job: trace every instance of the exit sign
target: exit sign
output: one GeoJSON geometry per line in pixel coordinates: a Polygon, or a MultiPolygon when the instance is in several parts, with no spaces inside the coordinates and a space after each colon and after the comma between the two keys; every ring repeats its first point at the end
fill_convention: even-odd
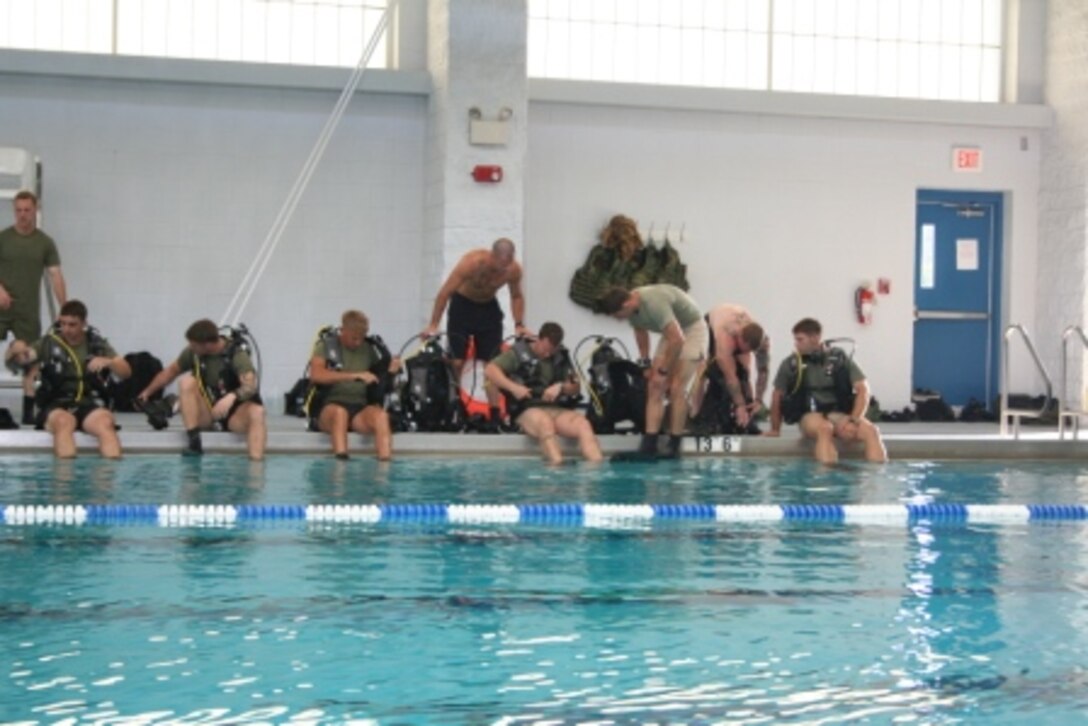
{"type": "Polygon", "coordinates": [[[952,154],[952,162],[954,171],[961,172],[980,172],[982,167],[982,152],[980,148],[974,147],[953,147],[952,154]]]}

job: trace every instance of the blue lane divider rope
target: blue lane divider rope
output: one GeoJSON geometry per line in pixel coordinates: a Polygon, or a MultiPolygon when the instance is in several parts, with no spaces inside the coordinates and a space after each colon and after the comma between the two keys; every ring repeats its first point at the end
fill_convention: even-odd
{"type": "Polygon", "coordinates": [[[847,505],[798,504],[768,505],[542,503],[514,505],[415,503],[372,505],[311,505],[283,504],[207,505],[97,504],[75,505],[0,505],[0,523],[8,525],[58,524],[190,526],[228,526],[240,523],[282,522],[327,522],[364,523],[393,522],[456,523],[535,523],[613,527],[633,522],[664,521],[769,522],[782,521],[905,525],[917,521],[995,523],[1088,520],[1088,506],[1075,504],[1039,504],[1035,505],[934,503],[918,504],[869,504],[847,505]]]}

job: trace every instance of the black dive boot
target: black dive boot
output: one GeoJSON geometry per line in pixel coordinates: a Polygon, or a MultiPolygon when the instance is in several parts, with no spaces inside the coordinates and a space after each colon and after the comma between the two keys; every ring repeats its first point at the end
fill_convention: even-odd
{"type": "Polygon", "coordinates": [[[679,435],[669,435],[666,443],[664,452],[661,454],[659,458],[666,459],[679,459],[681,454],[681,447],[682,437],[679,435]]]}
{"type": "Polygon", "coordinates": [[[204,452],[203,450],[201,433],[199,428],[187,430],[188,445],[182,452],[182,456],[202,456],[204,452]]]}
{"type": "Polygon", "coordinates": [[[35,404],[34,397],[24,395],[23,400],[21,424],[25,426],[35,426],[35,412],[34,408],[35,404]]]}
{"type": "Polygon", "coordinates": [[[643,434],[638,449],[634,451],[620,452],[612,455],[611,461],[620,462],[652,462],[658,460],[658,434],[643,434]]]}

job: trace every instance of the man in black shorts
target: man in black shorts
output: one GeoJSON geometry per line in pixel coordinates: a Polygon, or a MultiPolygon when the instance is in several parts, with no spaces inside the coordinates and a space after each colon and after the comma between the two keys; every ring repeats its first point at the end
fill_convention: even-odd
{"type": "MultiPolygon", "coordinates": [[[[470,336],[475,342],[475,359],[487,362],[498,354],[503,337],[503,313],[496,298],[497,293],[504,285],[509,288],[511,310],[515,320],[515,333],[522,336],[531,334],[524,324],[524,296],[521,288],[522,268],[515,259],[515,248],[511,239],[499,238],[489,250],[480,249],[467,252],[457,264],[437,294],[430,322],[421,335],[428,337],[435,335],[448,304],[447,333],[453,357],[453,370],[456,380],[460,381],[470,336]]],[[[492,422],[499,419],[498,403],[500,394],[494,386],[487,386],[492,422]]]]}
{"type": "Polygon", "coordinates": [[[81,430],[97,438],[102,456],[108,458],[121,457],[121,448],[112,413],[104,404],[110,377],[123,380],[131,375],[131,367],[94,328],[87,326],[87,307],[79,300],[70,300],[61,306],[57,322],[36,344],[30,346],[22,341],[13,342],[6,355],[8,361],[38,375],[40,380],[36,401],[39,412],[35,423],[37,428],[49,431],[53,435],[55,455],[59,458],[76,457],[75,430],[81,430]]]}
{"type": "Polygon", "coordinates": [[[334,454],[338,459],[348,459],[348,431],[373,436],[377,458],[385,462],[392,458],[393,432],[381,398],[381,378],[384,373],[397,373],[400,360],[391,358],[380,339],[369,337],[369,319],[359,310],[348,310],[342,315],[340,328],[328,328],[319,336],[312,349],[310,365],[310,381],[319,388],[314,394],[320,398],[320,406],[311,403],[310,413],[316,429],[329,434],[334,454]]]}
{"type": "Polygon", "coordinates": [[[137,397],[145,404],[149,397],[184,373],[179,383],[179,407],[188,438],[188,446],[182,454],[199,455],[203,453],[201,431],[212,429],[217,421],[226,429],[246,436],[248,456],[253,460],[262,460],[266,442],[265,410],[259,394],[257,372],[248,353],[241,345],[221,334],[218,326],[212,320],[202,319],[193,323],[186,332],[187,345],[175,360],[165,367],[137,397]]]}

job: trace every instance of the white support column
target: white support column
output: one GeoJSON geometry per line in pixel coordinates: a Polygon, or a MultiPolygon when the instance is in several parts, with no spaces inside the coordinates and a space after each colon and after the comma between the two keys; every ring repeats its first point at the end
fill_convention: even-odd
{"type": "MultiPolygon", "coordinates": [[[[1061,331],[1068,324],[1085,325],[1088,317],[1086,248],[1088,241],[1088,81],[1084,70],[1088,65],[1088,5],[1081,0],[1049,0],[1047,21],[1046,102],[1055,109],[1056,124],[1043,135],[1041,186],[1039,204],[1040,221],[1036,341],[1050,370],[1061,370],[1057,360],[1061,331]]],[[[1078,343],[1076,355],[1070,354],[1069,379],[1070,403],[1080,406],[1088,376],[1082,364],[1088,356],[1081,356],[1078,343]]]]}
{"type": "MultiPolygon", "coordinates": [[[[528,100],[526,74],[527,50],[527,3],[523,0],[428,0],[428,67],[433,81],[429,117],[424,258],[421,262],[423,307],[429,316],[435,293],[461,255],[470,249],[490,246],[495,239],[506,236],[514,241],[521,259],[524,224],[524,166],[526,157],[528,100]],[[482,121],[496,121],[508,115],[505,123],[508,140],[505,144],[477,145],[470,143],[470,109],[478,109],[482,121]],[[501,165],[504,179],[497,183],[475,182],[470,174],[476,165],[501,165]]],[[[500,302],[508,312],[508,298],[500,293],[500,302]]],[[[507,333],[512,332],[512,319],[507,318],[507,333]]]]}

